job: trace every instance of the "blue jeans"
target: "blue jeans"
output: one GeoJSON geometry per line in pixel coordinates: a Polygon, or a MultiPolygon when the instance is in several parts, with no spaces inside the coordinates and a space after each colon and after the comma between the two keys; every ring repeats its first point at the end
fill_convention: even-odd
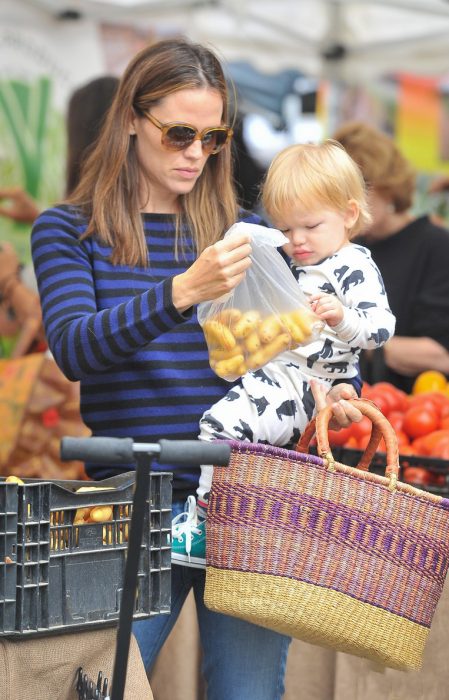
{"type": "MultiPolygon", "coordinates": [[[[194,590],[203,655],[203,674],[207,684],[207,700],[279,700],[283,697],[285,669],[290,638],[242,620],[208,610],[204,604],[205,570],[184,566],[172,565],[172,602],[170,615],[160,615],[133,623],[133,632],[137,640],[146,669],[151,669],[164,642],[173,627],[190,590],[194,590]]],[[[173,507],[173,516],[183,510],[183,504],[175,503],[173,507]]]]}

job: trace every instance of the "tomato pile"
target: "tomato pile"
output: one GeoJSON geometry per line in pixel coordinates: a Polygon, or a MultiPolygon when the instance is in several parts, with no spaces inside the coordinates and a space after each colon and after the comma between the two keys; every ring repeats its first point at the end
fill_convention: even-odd
{"type": "MultiPolygon", "coordinates": [[[[435,371],[428,371],[420,374],[415,381],[411,396],[387,382],[381,382],[371,385],[364,383],[362,389],[362,397],[374,402],[391,423],[397,435],[400,455],[421,456],[449,460],[449,384],[443,374],[435,371]]],[[[362,450],[367,446],[371,432],[371,422],[366,416],[361,421],[339,431],[329,431],[330,445],[341,446],[362,450]]],[[[425,484],[445,484],[445,475],[430,472],[422,467],[409,466],[404,469],[403,479],[414,483],[425,484]]],[[[385,451],[385,445],[382,439],[378,451],[385,451]]]]}

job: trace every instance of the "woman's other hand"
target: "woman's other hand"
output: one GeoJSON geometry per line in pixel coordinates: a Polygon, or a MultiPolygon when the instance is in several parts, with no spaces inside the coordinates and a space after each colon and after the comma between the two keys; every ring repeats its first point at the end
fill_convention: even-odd
{"type": "Polygon", "coordinates": [[[221,240],[205,249],[187,271],[173,278],[173,284],[172,295],[174,307],[181,313],[192,306],[201,302],[216,299],[234,289],[243,279],[246,271],[251,264],[250,253],[251,255],[250,237],[242,234],[237,234],[221,240]]]}
{"type": "Polygon", "coordinates": [[[332,386],[328,392],[326,386],[316,379],[310,379],[310,385],[315,401],[317,411],[321,410],[329,405],[332,406],[333,417],[328,425],[330,429],[337,430],[340,428],[347,427],[354,422],[361,422],[363,415],[360,410],[349,402],[350,399],[358,398],[355,389],[351,384],[342,383],[332,386]]]}

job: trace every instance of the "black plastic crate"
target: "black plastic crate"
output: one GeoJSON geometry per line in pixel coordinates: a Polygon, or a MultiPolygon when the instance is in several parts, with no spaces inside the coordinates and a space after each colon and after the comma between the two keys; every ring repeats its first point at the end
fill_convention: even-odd
{"type": "Polygon", "coordinates": [[[17,543],[17,519],[18,489],[15,483],[0,482],[0,633],[13,631],[15,627],[17,565],[16,561],[17,543]]]}
{"type": "MultiPolygon", "coordinates": [[[[17,570],[14,630],[4,629],[4,634],[10,636],[42,635],[116,624],[118,618],[132,509],[134,473],[127,473],[99,482],[26,480],[25,484],[17,487],[18,498],[17,519],[17,570]],[[107,514],[97,512],[99,522],[80,522],[81,510],[103,507],[107,514]],[[94,490],[78,492],[79,488],[94,490]]],[[[171,473],[152,472],[150,476],[150,493],[145,513],[134,615],[135,620],[170,611],[171,542],[171,473]]]]}

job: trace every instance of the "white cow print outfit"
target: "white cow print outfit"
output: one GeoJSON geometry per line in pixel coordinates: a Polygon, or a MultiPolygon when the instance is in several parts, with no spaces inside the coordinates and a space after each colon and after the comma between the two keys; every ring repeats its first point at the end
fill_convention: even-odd
{"type": "MultiPolygon", "coordinates": [[[[294,445],[314,413],[315,407],[309,384],[310,378],[318,378],[331,386],[334,380],[354,377],[358,374],[357,363],[361,349],[374,349],[383,345],[394,334],[395,318],[390,309],[382,278],[369,250],[360,245],[349,244],[319,264],[301,267],[292,265],[292,270],[302,290],[307,294],[315,294],[320,291],[336,295],[345,308],[343,320],[332,328],[326,324],[318,339],[302,347],[282,353],[260,370],[249,372],[231,389],[226,396],[205,412],[200,422],[200,440],[235,439],[289,447],[294,445]]],[[[202,467],[198,496],[206,501],[212,478],[212,467],[202,467]]]]}

